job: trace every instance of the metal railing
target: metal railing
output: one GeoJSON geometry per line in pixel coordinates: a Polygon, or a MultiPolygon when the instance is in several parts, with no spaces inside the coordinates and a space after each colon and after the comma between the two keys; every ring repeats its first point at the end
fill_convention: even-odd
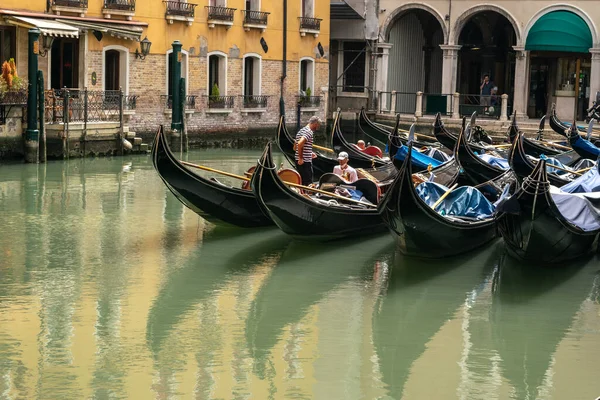
{"type": "Polygon", "coordinates": [[[126,110],[135,110],[137,105],[137,99],[140,97],[137,95],[125,95],[123,99],[123,108],[126,110]]]}
{"type": "Polygon", "coordinates": [[[478,117],[500,118],[501,110],[501,99],[500,95],[485,95],[461,94],[459,97],[459,114],[462,116],[468,116],[475,112],[477,112],[478,117]]]}
{"type": "Polygon", "coordinates": [[[123,106],[123,94],[121,90],[93,91],[85,89],[54,89],[45,91],[45,120],[51,123],[91,122],[104,121],[121,121],[121,114],[123,106]]]}
{"type": "Polygon", "coordinates": [[[88,0],[52,0],[52,5],[55,6],[60,6],[78,8],[87,8],[88,6],[88,0]]]}
{"type": "Polygon", "coordinates": [[[162,2],[166,4],[167,11],[166,9],[166,15],[179,16],[194,17],[195,7],[197,7],[197,4],[190,3],[177,1],[168,1],[166,0],[162,2]]]}
{"type": "Polygon", "coordinates": [[[395,92],[395,113],[401,113],[414,114],[416,110],[416,92],[395,92]]]}
{"type": "Polygon", "coordinates": [[[234,17],[235,8],[231,8],[216,6],[205,6],[207,10],[209,20],[229,21],[233,21],[234,17]]]}
{"type": "Polygon", "coordinates": [[[320,29],[320,23],[323,19],[308,17],[298,17],[298,18],[300,22],[300,28],[305,29],[315,30],[319,31],[320,29]]]}
{"type": "Polygon", "coordinates": [[[452,94],[424,93],[422,93],[422,111],[423,115],[434,115],[438,113],[438,111],[442,115],[452,115],[453,109],[453,101],[454,97],[452,94]]]}
{"type": "Polygon", "coordinates": [[[234,107],[235,101],[235,96],[216,96],[211,95],[207,96],[206,95],[208,108],[217,109],[229,109],[234,107]]]}
{"type": "MultiPolygon", "coordinates": [[[[196,105],[196,100],[198,96],[196,95],[186,95],[185,104],[185,108],[188,109],[195,109],[196,105]]],[[[161,95],[161,104],[163,104],[166,109],[172,109],[173,101],[172,96],[170,95],[161,95]]]]}
{"type": "Polygon", "coordinates": [[[244,14],[244,23],[246,24],[267,25],[268,15],[270,14],[269,12],[265,12],[250,10],[242,10],[244,14]]]}
{"type": "Polygon", "coordinates": [[[27,89],[21,89],[19,90],[11,90],[1,93],[0,94],[0,105],[27,105],[27,95],[28,93],[27,89]]]}
{"type": "Polygon", "coordinates": [[[135,0],[104,0],[104,8],[107,9],[115,10],[130,11],[135,11],[135,0]]]}
{"type": "Polygon", "coordinates": [[[302,107],[319,107],[320,105],[321,100],[321,96],[296,96],[298,100],[297,99],[298,104],[302,107]]]}
{"type": "Polygon", "coordinates": [[[239,97],[242,97],[243,104],[243,108],[265,108],[267,107],[268,97],[270,96],[262,95],[246,95],[242,96],[239,97]]]}

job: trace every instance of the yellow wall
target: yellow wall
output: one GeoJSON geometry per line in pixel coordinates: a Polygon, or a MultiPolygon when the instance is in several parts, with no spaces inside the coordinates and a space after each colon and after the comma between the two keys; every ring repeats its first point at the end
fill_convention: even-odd
{"type": "MultiPolygon", "coordinates": [[[[238,47],[241,55],[252,52],[260,54],[264,60],[282,60],[283,2],[276,0],[261,0],[261,11],[270,12],[267,28],[263,34],[260,30],[252,29],[248,32],[244,31],[242,11],[245,7],[245,0],[227,0],[227,7],[236,8],[233,25],[230,29],[218,25],[213,28],[208,28],[206,6],[208,1],[199,2],[195,10],[195,20],[191,27],[184,22],[176,21],[170,26],[165,18],[166,5],[160,0],[138,0],[134,20],[150,24],[144,33],[152,43],[151,53],[165,54],[174,40],[182,41],[184,51],[193,48],[198,56],[202,36],[206,39],[209,51],[219,50],[227,53],[234,45],[238,47]],[[259,42],[263,36],[269,47],[268,53],[264,53],[259,42]]],[[[288,61],[296,61],[305,56],[314,57],[316,45],[320,42],[325,49],[329,44],[329,2],[315,0],[314,17],[323,19],[319,36],[315,38],[311,33],[301,38],[299,31],[299,21],[301,0],[288,0],[288,61]]],[[[1,7],[5,9],[23,9],[24,4],[29,12],[44,12],[46,0],[25,1],[21,0],[3,0],[1,7]]],[[[139,47],[138,43],[122,40],[112,41],[105,37],[101,42],[91,39],[89,43],[89,51],[101,50],[104,45],[117,44],[128,46],[132,52],[139,47]]],[[[86,16],[92,18],[103,18],[102,12],[103,0],[88,0],[88,11],[86,16]]],[[[123,19],[119,15],[112,19],[123,19]]],[[[326,60],[317,60],[317,62],[326,62],[326,60]]]]}

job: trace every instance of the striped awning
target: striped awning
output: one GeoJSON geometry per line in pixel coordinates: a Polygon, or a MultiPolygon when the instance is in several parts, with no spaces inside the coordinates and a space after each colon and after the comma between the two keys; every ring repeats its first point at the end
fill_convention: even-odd
{"type": "Polygon", "coordinates": [[[65,37],[78,38],[79,34],[79,28],[59,22],[51,20],[27,17],[15,16],[11,16],[4,19],[10,24],[26,28],[38,28],[43,35],[57,37],[65,37]]]}
{"type": "Polygon", "coordinates": [[[111,23],[91,22],[68,19],[70,20],[63,20],[57,19],[58,22],[72,26],[82,30],[94,31],[109,35],[114,37],[136,41],[140,41],[143,30],[140,26],[135,26],[111,23]]]}

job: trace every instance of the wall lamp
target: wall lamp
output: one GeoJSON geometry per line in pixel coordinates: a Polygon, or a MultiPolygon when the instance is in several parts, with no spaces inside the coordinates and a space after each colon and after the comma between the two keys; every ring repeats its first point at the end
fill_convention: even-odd
{"type": "Polygon", "coordinates": [[[141,53],[136,48],[135,57],[137,58],[141,58],[143,61],[150,52],[150,48],[152,43],[145,37],[140,43],[141,53]]]}
{"type": "Polygon", "coordinates": [[[47,35],[43,35],[40,41],[41,47],[39,51],[39,55],[43,57],[46,57],[49,51],[51,50],[54,38],[53,36],[47,35]]]}

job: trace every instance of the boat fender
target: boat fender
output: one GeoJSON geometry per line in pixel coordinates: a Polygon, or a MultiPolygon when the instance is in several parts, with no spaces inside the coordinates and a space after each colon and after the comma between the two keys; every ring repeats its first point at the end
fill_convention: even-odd
{"type": "Polygon", "coordinates": [[[122,143],[124,148],[128,150],[130,150],[134,147],[133,146],[127,139],[123,138],[122,139],[122,143]]]}

